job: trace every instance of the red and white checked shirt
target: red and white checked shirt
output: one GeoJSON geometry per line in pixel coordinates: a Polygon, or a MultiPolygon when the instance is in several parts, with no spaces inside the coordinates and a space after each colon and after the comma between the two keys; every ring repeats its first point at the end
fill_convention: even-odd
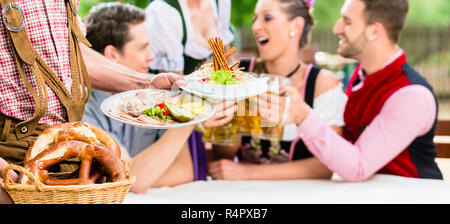
{"type": "MultiPolygon", "coordinates": [[[[69,36],[67,24],[67,12],[64,0],[16,0],[16,2],[23,10],[25,14],[26,29],[30,40],[35,49],[43,59],[61,80],[69,91],[71,90],[72,81],[71,77],[69,36]]],[[[31,118],[35,110],[35,105],[32,97],[26,88],[19,74],[7,34],[5,25],[0,19],[0,109],[0,113],[12,117],[22,120],[26,120],[31,118]]],[[[66,121],[66,111],[56,95],[49,87],[47,87],[48,99],[47,111],[38,123],[40,123],[52,125],[66,121]]],[[[36,89],[36,83],[28,66],[24,64],[24,70],[32,86],[36,89]]],[[[78,19],[82,30],[85,30],[79,18],[78,19]]]]}

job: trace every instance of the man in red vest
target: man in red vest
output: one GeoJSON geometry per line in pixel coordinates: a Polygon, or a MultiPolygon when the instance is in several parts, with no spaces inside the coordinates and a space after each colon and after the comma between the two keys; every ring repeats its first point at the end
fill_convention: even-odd
{"type": "Polygon", "coordinates": [[[283,123],[298,123],[298,134],[310,151],[326,165],[346,181],[363,181],[377,173],[391,174],[408,177],[442,179],[442,175],[435,161],[436,151],[433,141],[438,111],[438,104],[432,88],[424,78],[407,63],[405,52],[397,44],[404,25],[409,5],[407,0],[346,0],[341,10],[341,16],[332,31],[339,37],[338,53],[344,57],[356,59],[359,63],[349,84],[348,99],[344,115],[345,126],[344,137],[338,135],[321,121],[294,89],[286,87],[285,91],[290,94],[292,103],[284,101],[278,105],[271,105],[269,101],[260,102],[262,107],[266,108],[261,116],[269,118],[271,113],[281,113],[287,108],[283,123]]]}

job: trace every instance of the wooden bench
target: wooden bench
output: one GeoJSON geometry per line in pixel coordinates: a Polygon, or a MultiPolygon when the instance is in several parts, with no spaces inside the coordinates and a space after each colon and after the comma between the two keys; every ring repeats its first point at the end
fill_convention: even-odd
{"type": "Polygon", "coordinates": [[[436,146],[437,152],[437,157],[444,158],[450,158],[450,119],[439,119],[437,123],[436,130],[436,132],[434,140],[436,146]]]}

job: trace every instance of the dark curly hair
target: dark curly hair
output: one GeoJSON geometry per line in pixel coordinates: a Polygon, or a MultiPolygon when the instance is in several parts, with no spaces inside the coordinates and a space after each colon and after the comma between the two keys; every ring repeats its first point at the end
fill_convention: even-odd
{"type": "Polygon", "coordinates": [[[84,21],[86,28],[86,37],[92,45],[93,49],[103,54],[106,46],[112,45],[120,51],[122,51],[123,46],[130,40],[129,31],[129,25],[139,24],[145,21],[145,12],[141,9],[135,6],[118,2],[110,2],[106,3],[101,3],[92,7],[84,21]]]}

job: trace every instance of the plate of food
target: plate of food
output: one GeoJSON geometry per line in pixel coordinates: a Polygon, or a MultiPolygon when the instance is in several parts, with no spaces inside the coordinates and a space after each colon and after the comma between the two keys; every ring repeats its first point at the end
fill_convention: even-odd
{"type": "Polygon", "coordinates": [[[101,105],[101,111],[106,115],[114,119],[124,123],[144,128],[155,129],[166,129],[182,127],[196,124],[205,121],[213,115],[214,111],[214,105],[207,100],[189,93],[184,92],[177,90],[149,89],[140,89],[119,93],[111,96],[104,100],[101,105]]]}
{"type": "Polygon", "coordinates": [[[268,87],[268,78],[257,78],[254,74],[242,71],[244,68],[238,68],[239,62],[235,62],[232,66],[229,66],[227,60],[237,50],[234,48],[225,53],[222,41],[220,38],[210,38],[209,43],[213,52],[213,62],[204,64],[197,70],[185,77],[187,85],[179,87],[183,90],[202,97],[220,100],[238,100],[243,99],[260,94],[267,91],[268,87]]]}

